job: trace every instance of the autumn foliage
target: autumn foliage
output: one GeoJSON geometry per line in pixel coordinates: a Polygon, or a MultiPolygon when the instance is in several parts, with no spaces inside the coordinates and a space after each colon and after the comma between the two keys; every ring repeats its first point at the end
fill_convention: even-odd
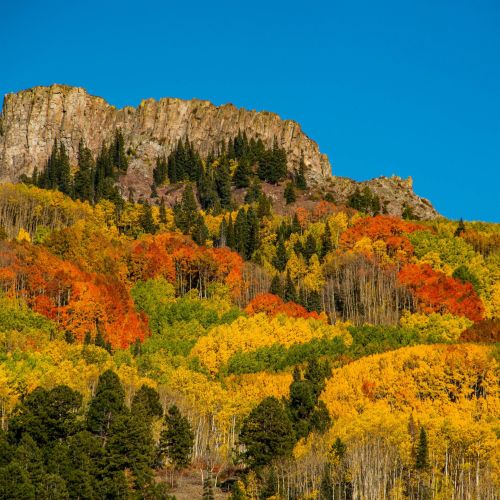
{"type": "Polygon", "coordinates": [[[435,312],[444,313],[448,312],[458,316],[465,316],[473,321],[479,321],[483,318],[484,308],[472,285],[448,276],[438,271],[433,270],[429,264],[408,264],[402,268],[399,274],[400,282],[410,288],[419,301],[419,308],[426,313],[431,313],[435,312]]]}
{"type": "Polygon", "coordinates": [[[256,296],[248,305],[244,311],[251,315],[260,313],[264,313],[270,316],[274,316],[278,314],[284,314],[291,317],[300,318],[327,319],[324,314],[321,315],[316,312],[309,312],[302,306],[293,302],[285,302],[279,297],[270,293],[264,293],[256,296]]]}

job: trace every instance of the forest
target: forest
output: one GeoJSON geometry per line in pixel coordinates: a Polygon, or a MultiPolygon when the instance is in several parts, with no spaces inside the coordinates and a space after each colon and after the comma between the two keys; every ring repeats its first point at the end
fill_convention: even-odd
{"type": "Polygon", "coordinates": [[[119,499],[228,498],[235,500],[278,499],[499,499],[500,486],[500,376],[500,224],[446,220],[419,221],[406,206],[401,218],[386,214],[383,203],[368,189],[355,192],[343,206],[327,193],[317,196],[306,181],[305,164],[288,172],[286,153],[275,144],[270,149],[242,133],[203,159],[188,140],[180,142],[170,156],[156,159],[150,197],[138,199],[120,190],[119,177],[127,171],[129,152],[118,130],[95,158],[82,141],[76,165],[71,165],[63,144],[56,143],[47,164],[18,184],[0,184],[0,498],[53,499],[119,499]],[[266,184],[282,187],[284,210],[263,188],[266,184]],[[165,186],[177,188],[182,195],[175,202],[164,196],[165,186]],[[200,488],[183,492],[190,477],[200,488]],[[309,196],[308,209],[295,201],[309,196]]]}

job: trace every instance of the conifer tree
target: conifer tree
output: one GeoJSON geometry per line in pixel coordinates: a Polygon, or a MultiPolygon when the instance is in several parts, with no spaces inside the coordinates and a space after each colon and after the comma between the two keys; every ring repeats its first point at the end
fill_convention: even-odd
{"type": "Polygon", "coordinates": [[[282,297],[283,297],[284,293],[282,281],[279,275],[280,274],[277,274],[273,276],[270,287],[269,292],[277,296],[282,297]]]}
{"type": "Polygon", "coordinates": [[[296,197],[295,190],[293,184],[294,183],[289,182],[286,186],[284,192],[284,197],[287,205],[295,202],[296,201],[296,197]]]}
{"type": "Polygon", "coordinates": [[[162,196],[159,208],[159,219],[161,224],[166,224],[167,222],[167,216],[166,212],[165,201],[163,197],[162,196]]]}
{"type": "Polygon", "coordinates": [[[306,239],[306,240],[303,251],[304,258],[305,258],[308,264],[311,258],[316,252],[317,251],[316,246],[316,242],[314,236],[310,233],[309,233],[306,239]]]}
{"type": "Polygon", "coordinates": [[[154,220],[151,207],[149,203],[145,202],[142,207],[142,212],[139,219],[140,226],[145,233],[155,234],[158,228],[154,220]]]}
{"type": "Polygon", "coordinates": [[[226,243],[229,248],[234,249],[235,247],[235,240],[234,227],[233,223],[232,216],[233,215],[229,214],[227,228],[227,232],[226,243]]]}
{"type": "Polygon", "coordinates": [[[216,170],[215,174],[215,181],[217,192],[220,202],[222,208],[229,208],[231,205],[231,179],[229,163],[226,159],[223,159],[216,170]]]}
{"type": "Polygon", "coordinates": [[[331,230],[329,225],[328,222],[325,225],[325,230],[322,236],[321,243],[321,256],[322,258],[326,257],[327,254],[332,251],[333,248],[332,243],[332,239],[331,230]]]}
{"type": "Polygon", "coordinates": [[[135,394],[132,400],[131,409],[132,414],[146,418],[163,417],[163,410],[158,392],[154,389],[146,385],[142,385],[140,389],[135,394]]]}
{"type": "Polygon", "coordinates": [[[250,259],[254,252],[258,247],[260,242],[259,239],[259,222],[256,214],[253,208],[249,207],[246,213],[247,237],[245,245],[245,258],[250,259]]]}
{"type": "Polygon", "coordinates": [[[284,292],[284,300],[288,302],[297,302],[297,292],[289,271],[287,271],[284,292]]]}
{"type": "Polygon", "coordinates": [[[462,235],[462,233],[464,233],[466,229],[465,226],[463,219],[464,218],[460,218],[460,220],[454,234],[455,237],[458,237],[462,235]]]}
{"type": "Polygon", "coordinates": [[[105,442],[110,433],[111,426],[115,419],[119,416],[127,413],[125,402],[125,393],[122,385],[117,375],[111,370],[107,370],[100,375],[97,386],[95,395],[90,403],[87,415],[87,424],[88,430],[100,437],[103,442],[105,442]]]}
{"type": "Polygon", "coordinates": [[[193,445],[194,443],[194,435],[189,422],[186,417],[181,414],[177,406],[174,405],[169,408],[164,420],[165,429],[160,433],[159,455],[161,461],[165,456],[173,463],[174,467],[178,470],[185,468],[190,464],[193,445]]]}
{"type": "Polygon", "coordinates": [[[305,164],[303,156],[302,156],[300,161],[299,166],[295,173],[295,185],[298,189],[303,190],[307,189],[307,184],[305,176],[305,164]]]}
{"type": "Polygon", "coordinates": [[[232,181],[236,188],[247,188],[250,184],[250,169],[247,158],[240,158],[237,166],[234,172],[233,176],[232,181]]]}
{"type": "Polygon", "coordinates": [[[273,260],[273,265],[279,272],[283,272],[285,270],[288,259],[287,257],[286,250],[283,237],[280,237],[276,249],[276,254],[273,260]]]}
{"type": "Polygon", "coordinates": [[[211,472],[208,472],[203,482],[203,493],[202,500],[215,500],[215,496],[213,486],[213,478],[211,472]]]}
{"type": "Polygon", "coordinates": [[[91,150],[84,145],[83,140],[80,140],[78,151],[78,168],[74,178],[74,194],[75,198],[85,201],[94,202],[94,185],[93,178],[95,165],[91,150]]]}
{"type": "Polygon", "coordinates": [[[248,229],[246,213],[244,209],[240,208],[237,214],[234,226],[234,247],[242,256],[246,255],[247,248],[248,234],[249,233],[248,229]]]}
{"type": "Polygon", "coordinates": [[[174,220],[177,227],[185,234],[189,234],[192,230],[198,221],[198,209],[192,187],[191,185],[187,185],[184,190],[180,204],[176,204],[174,208],[174,220]]]}
{"type": "Polygon", "coordinates": [[[428,444],[427,438],[427,434],[424,428],[421,426],[416,452],[416,459],[415,466],[417,470],[422,471],[429,467],[428,444]]]}

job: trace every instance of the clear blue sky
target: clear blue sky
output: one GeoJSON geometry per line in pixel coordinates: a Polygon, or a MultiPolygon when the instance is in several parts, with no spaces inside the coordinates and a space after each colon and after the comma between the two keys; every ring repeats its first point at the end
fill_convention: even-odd
{"type": "Polygon", "coordinates": [[[110,0],[73,2],[61,1],[8,0],[2,2],[0,37],[0,95],[41,84],[62,83],[84,87],[119,107],[138,104],[142,98],[169,96],[208,99],[219,105],[228,102],[247,108],[277,112],[281,117],[297,120],[331,160],[334,173],[360,180],[381,175],[413,176],[416,193],[429,198],[440,212],[451,218],[500,222],[500,2],[496,0],[411,0],[251,1],[118,1],[110,0]]]}

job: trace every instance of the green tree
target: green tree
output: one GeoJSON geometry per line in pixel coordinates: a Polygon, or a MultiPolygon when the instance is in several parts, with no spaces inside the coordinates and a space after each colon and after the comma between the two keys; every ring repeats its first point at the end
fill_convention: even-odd
{"type": "Polygon", "coordinates": [[[179,470],[185,468],[190,464],[193,445],[194,443],[194,435],[189,422],[186,417],[181,414],[177,406],[174,405],[169,408],[164,420],[165,427],[160,434],[159,453],[160,460],[166,457],[172,462],[175,468],[179,470]]]}
{"type": "Polygon", "coordinates": [[[132,400],[131,409],[131,413],[138,416],[142,415],[151,418],[163,416],[163,410],[158,392],[154,389],[146,385],[142,385],[140,389],[137,391],[132,400]]]}
{"type": "Polygon", "coordinates": [[[110,433],[111,427],[113,423],[119,416],[127,413],[127,409],[125,405],[125,393],[122,385],[117,375],[111,370],[107,370],[100,375],[96,389],[95,395],[91,400],[87,414],[87,426],[90,431],[101,438],[102,442],[105,443],[110,433]]]}
{"type": "Polygon", "coordinates": [[[154,234],[157,232],[158,227],[155,222],[153,217],[152,210],[151,206],[147,202],[142,205],[142,211],[139,219],[139,223],[142,229],[145,233],[154,234]]]}
{"type": "Polygon", "coordinates": [[[288,182],[286,185],[284,192],[284,198],[286,202],[287,205],[295,202],[296,200],[296,196],[294,187],[292,182],[288,182]]]}
{"type": "Polygon", "coordinates": [[[245,446],[246,450],[244,456],[248,464],[252,467],[260,467],[270,464],[273,460],[289,456],[294,446],[293,429],[289,418],[281,402],[274,397],[267,397],[256,406],[244,420],[240,434],[240,442],[245,446]]]}
{"type": "Polygon", "coordinates": [[[213,478],[211,472],[208,472],[203,482],[203,493],[202,500],[215,500],[214,487],[213,482],[213,478]]]}
{"type": "Polygon", "coordinates": [[[93,203],[94,199],[94,185],[93,180],[95,164],[92,154],[89,148],[87,148],[82,140],[80,140],[77,159],[78,159],[78,168],[74,178],[74,194],[75,198],[93,203]]]}
{"type": "Polygon", "coordinates": [[[241,158],[238,163],[234,172],[232,181],[236,188],[247,188],[250,184],[250,167],[247,158],[241,158]]]}
{"type": "Polygon", "coordinates": [[[284,293],[282,281],[279,275],[277,274],[273,276],[270,287],[269,292],[277,296],[282,297],[284,293]]]}
{"type": "Polygon", "coordinates": [[[277,271],[282,272],[285,270],[288,260],[285,246],[283,238],[279,238],[276,250],[276,254],[273,259],[273,265],[277,271]]]}
{"type": "Polygon", "coordinates": [[[466,230],[463,218],[460,218],[460,220],[454,234],[455,237],[458,237],[462,235],[466,230]]]}
{"type": "Polygon", "coordinates": [[[416,454],[415,466],[417,470],[422,471],[429,467],[429,458],[428,445],[427,434],[424,428],[421,427],[418,441],[417,445],[416,454]]]}
{"type": "Polygon", "coordinates": [[[299,166],[295,173],[295,184],[298,189],[303,190],[307,189],[307,184],[305,174],[305,164],[303,156],[302,156],[300,161],[299,166]]]}
{"type": "Polygon", "coordinates": [[[192,230],[198,222],[198,215],[199,217],[198,209],[192,187],[193,186],[189,185],[185,187],[180,204],[176,204],[174,208],[174,220],[177,227],[185,234],[190,234],[192,230]]]}
{"type": "Polygon", "coordinates": [[[478,292],[480,288],[480,283],[476,275],[465,265],[461,265],[455,269],[452,275],[452,277],[461,281],[465,283],[470,282],[474,289],[478,292]]]}
{"type": "Polygon", "coordinates": [[[287,271],[284,292],[284,300],[288,302],[297,302],[297,292],[289,271],[287,271]]]}

